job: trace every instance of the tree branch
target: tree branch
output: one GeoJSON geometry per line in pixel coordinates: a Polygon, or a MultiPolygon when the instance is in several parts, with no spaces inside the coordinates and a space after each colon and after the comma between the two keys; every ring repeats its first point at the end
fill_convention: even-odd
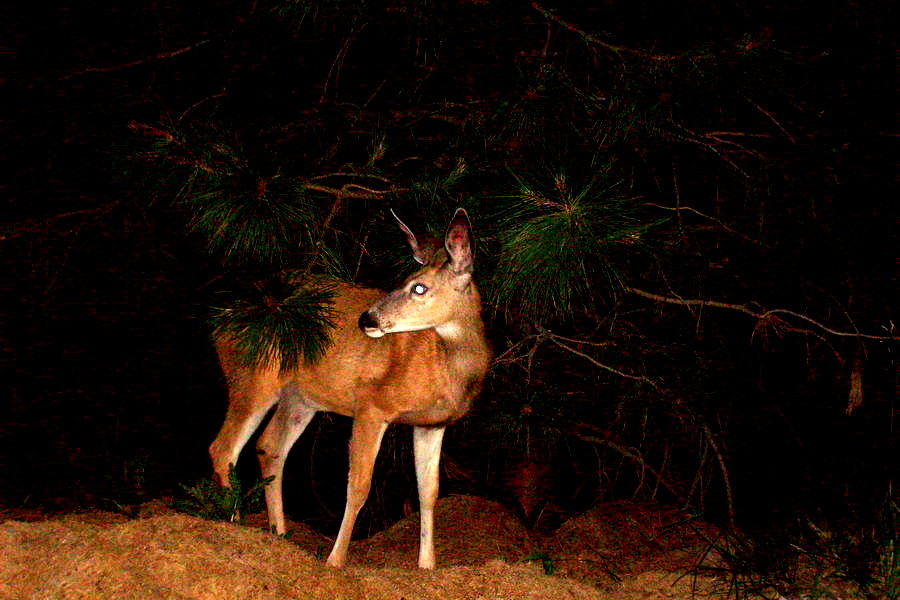
{"type": "Polygon", "coordinates": [[[303,186],[308,190],[328,194],[340,198],[378,199],[389,193],[400,191],[400,188],[391,188],[384,190],[379,190],[355,184],[349,183],[342,186],[340,188],[336,187],[308,183],[303,186]]]}
{"type": "Polygon", "coordinates": [[[716,223],[726,231],[738,236],[755,245],[765,245],[757,240],[730,227],[718,218],[708,215],[688,206],[680,206],[670,207],[648,202],[643,205],[658,208],[662,210],[675,211],[680,213],[681,211],[690,212],[716,223]]]}
{"type": "Polygon", "coordinates": [[[545,8],[535,1],[532,1],[531,6],[548,20],[578,35],[587,42],[598,46],[612,53],[621,58],[625,54],[661,62],[669,62],[680,59],[681,55],[667,54],[654,54],[646,53],[622,46],[611,44],[579,28],[574,24],[564,20],[550,10],[545,8]]]}
{"type": "Polygon", "coordinates": [[[547,338],[558,346],[570,352],[587,360],[599,368],[606,370],[621,377],[650,384],[655,387],[652,381],[648,378],[644,376],[638,376],[629,374],[602,363],[585,353],[578,350],[562,342],[559,337],[547,331],[547,338]]]}
{"type": "Polygon", "coordinates": [[[745,304],[735,304],[712,300],[696,299],[684,299],[656,294],[632,287],[627,287],[624,291],[659,302],[685,306],[695,306],[719,308],[742,312],[760,321],[767,322],[775,326],[789,331],[817,335],[812,331],[791,326],[775,316],[781,314],[791,316],[806,321],[822,331],[833,336],[846,337],[884,341],[900,341],[900,336],[881,336],[856,332],[846,332],[833,329],[805,315],[786,309],[756,310],[745,304]]]}
{"type": "MultiPolygon", "coordinates": [[[[51,215],[43,218],[36,218],[17,223],[8,223],[0,224],[0,241],[10,240],[27,234],[46,234],[56,228],[60,222],[75,217],[87,219],[91,217],[98,218],[107,214],[119,205],[121,201],[117,200],[99,206],[51,215]]],[[[62,235],[69,232],[61,232],[62,235]]]]}
{"type": "Polygon", "coordinates": [[[569,344],[582,344],[597,347],[611,345],[613,342],[598,342],[571,338],[555,334],[537,324],[538,332],[528,336],[514,344],[494,359],[493,364],[516,363],[526,357],[528,365],[526,369],[530,378],[531,367],[537,350],[542,342],[549,341],[563,349],[587,360],[598,367],[621,377],[649,384],[656,387],[654,382],[650,378],[643,376],[632,375],[600,362],[594,358],[569,344]],[[530,342],[534,340],[534,344],[525,355],[512,356],[516,350],[530,342]]]}
{"type": "Polygon", "coordinates": [[[151,56],[115,65],[103,67],[89,67],[58,78],[58,80],[63,81],[73,79],[89,73],[104,73],[121,70],[141,65],[153,61],[171,58],[195,49],[210,42],[210,40],[202,40],[198,42],[175,50],[157,53],[151,56]]]}
{"type": "Polygon", "coordinates": [[[637,448],[628,448],[612,439],[613,435],[593,425],[586,423],[576,423],[571,431],[576,438],[589,443],[608,446],[615,451],[638,464],[655,478],[680,501],[687,502],[684,494],[671,483],[659,472],[646,462],[637,448]]]}

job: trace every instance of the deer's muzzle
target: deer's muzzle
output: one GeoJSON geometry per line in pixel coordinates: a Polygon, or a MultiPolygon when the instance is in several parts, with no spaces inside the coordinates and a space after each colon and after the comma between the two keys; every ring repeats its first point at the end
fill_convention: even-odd
{"type": "Polygon", "coordinates": [[[377,338],[381,337],[386,334],[381,328],[376,318],[372,315],[370,311],[365,311],[360,316],[358,320],[358,326],[368,337],[377,338]]]}

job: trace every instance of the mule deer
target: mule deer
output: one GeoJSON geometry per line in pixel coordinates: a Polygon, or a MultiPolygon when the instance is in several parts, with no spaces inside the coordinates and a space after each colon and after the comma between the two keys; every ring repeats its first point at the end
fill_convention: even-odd
{"type": "Polygon", "coordinates": [[[407,226],[397,220],[421,268],[388,295],[378,290],[344,284],[337,288],[333,306],[335,325],[331,333],[331,344],[321,359],[282,373],[278,364],[250,368],[239,360],[233,340],[220,337],[215,342],[229,390],[229,404],[224,424],[209,451],[219,483],[227,485],[229,465],[237,463],[240,452],[272,406],[278,404],[256,447],[263,477],[275,476],[265,491],[270,526],[279,534],[286,532],[282,499],[282,472],[288,452],[318,410],[353,417],[346,506],[340,529],[327,563],[332,566],[344,565],[355,520],[368,495],[375,460],[388,423],[413,425],[414,454],[420,504],[420,528],[419,568],[434,568],[433,510],[438,494],[440,452],[445,426],[462,417],[479,391],[491,358],[482,323],[480,296],[472,279],[474,240],[466,211],[458,208],[447,229],[443,247],[433,242],[421,244],[407,226]]]}

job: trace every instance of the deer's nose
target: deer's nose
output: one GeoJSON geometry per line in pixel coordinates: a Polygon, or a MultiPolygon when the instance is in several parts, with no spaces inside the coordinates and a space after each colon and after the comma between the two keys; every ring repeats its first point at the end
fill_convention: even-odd
{"type": "Polygon", "coordinates": [[[358,326],[363,332],[367,332],[369,330],[378,329],[379,327],[378,323],[369,311],[364,311],[360,316],[358,320],[358,326]]]}

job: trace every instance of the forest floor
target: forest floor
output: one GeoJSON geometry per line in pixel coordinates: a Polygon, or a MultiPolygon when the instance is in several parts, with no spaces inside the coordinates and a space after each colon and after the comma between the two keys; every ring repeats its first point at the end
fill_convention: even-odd
{"type": "Polygon", "coordinates": [[[297,522],[287,540],[263,531],[264,517],[255,514],[245,526],[204,520],[173,511],[160,501],[143,505],[137,518],[106,512],[87,512],[53,516],[0,509],[0,599],[115,599],[277,600],[482,600],[698,598],[734,597],[730,573],[710,544],[721,537],[716,528],[682,511],[622,502],[601,505],[567,521],[553,534],[542,535],[525,528],[512,512],[499,504],[468,495],[441,498],[436,511],[436,571],[417,570],[418,515],[409,516],[383,532],[351,544],[349,565],[342,570],[324,566],[332,540],[297,522]]]}

